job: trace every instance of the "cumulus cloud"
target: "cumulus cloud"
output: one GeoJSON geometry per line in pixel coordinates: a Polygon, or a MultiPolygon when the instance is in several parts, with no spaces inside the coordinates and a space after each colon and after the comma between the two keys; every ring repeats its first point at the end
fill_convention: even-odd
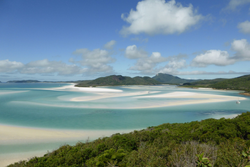
{"type": "Polygon", "coordinates": [[[243,39],[239,40],[234,40],[232,44],[231,45],[231,49],[235,51],[236,52],[234,57],[233,58],[238,61],[250,61],[250,45],[247,41],[246,39],[243,39]]]}
{"type": "Polygon", "coordinates": [[[201,67],[205,67],[212,64],[215,65],[220,66],[224,66],[229,65],[235,63],[235,60],[229,57],[229,55],[227,51],[215,50],[209,50],[204,53],[199,55],[194,58],[191,64],[192,66],[201,67]]]}
{"type": "Polygon", "coordinates": [[[123,14],[121,15],[122,19],[130,24],[128,27],[124,26],[120,32],[120,33],[124,35],[145,33],[150,35],[159,34],[172,34],[176,33],[178,34],[182,33],[186,31],[191,27],[197,24],[203,17],[202,15],[198,14],[196,10],[194,10],[192,5],[185,7],[180,3],[176,3],[175,0],[171,0],[167,2],[164,0],[143,0],[137,4],[136,10],[131,9],[131,10],[127,17],[123,14]]]}
{"type": "Polygon", "coordinates": [[[159,73],[176,74],[177,74],[179,69],[185,68],[187,66],[186,64],[186,60],[182,59],[180,60],[173,60],[169,61],[167,65],[159,70],[159,73]]]}
{"type": "Polygon", "coordinates": [[[69,65],[62,62],[54,61],[50,61],[46,59],[43,60],[33,61],[26,64],[24,64],[20,62],[5,60],[0,60],[0,72],[15,72],[25,74],[55,74],[55,73],[59,75],[69,75],[80,74],[84,72],[86,70],[76,65],[69,65]]]}
{"type": "Polygon", "coordinates": [[[236,52],[235,53],[234,56],[229,56],[229,54],[227,51],[215,50],[209,50],[204,53],[197,56],[192,60],[191,65],[191,66],[200,67],[205,67],[209,65],[225,66],[228,65],[233,64],[240,61],[250,61],[250,45],[245,38],[240,40],[234,40],[231,44],[231,49],[236,52]]]}
{"type": "Polygon", "coordinates": [[[10,61],[7,59],[5,60],[0,60],[0,72],[14,72],[22,68],[24,65],[23,63],[14,61],[10,61]]]}
{"type": "Polygon", "coordinates": [[[99,49],[95,49],[92,51],[85,48],[83,49],[79,49],[73,52],[73,54],[82,56],[81,57],[81,60],[77,60],[71,59],[70,61],[74,63],[77,63],[83,66],[86,66],[87,68],[87,72],[90,73],[106,73],[113,72],[113,68],[109,65],[107,64],[115,62],[116,60],[110,56],[110,54],[108,51],[99,49]]]}
{"type": "Polygon", "coordinates": [[[151,74],[156,72],[155,66],[156,67],[158,63],[165,62],[166,60],[167,59],[163,57],[162,58],[161,53],[157,52],[153,52],[151,56],[143,58],[139,58],[134,66],[130,67],[129,70],[141,71],[140,72],[140,73],[147,74],[151,74]]]}
{"type": "Polygon", "coordinates": [[[65,63],[58,61],[50,61],[46,59],[43,60],[33,61],[26,64],[20,71],[20,73],[27,74],[51,74],[56,73],[59,75],[70,75],[81,74],[87,69],[84,69],[76,65],[69,65],[65,63]]]}
{"type": "Polygon", "coordinates": [[[125,57],[129,58],[130,59],[144,58],[147,57],[148,53],[142,49],[138,49],[136,45],[130,45],[132,46],[128,46],[125,51],[125,57]]]}
{"type": "Polygon", "coordinates": [[[227,7],[223,9],[226,10],[235,10],[239,7],[244,5],[248,3],[250,3],[250,0],[230,0],[229,4],[226,6],[227,7]]]}
{"type": "Polygon", "coordinates": [[[231,71],[226,71],[228,72],[224,71],[213,72],[203,71],[181,71],[173,74],[176,75],[226,75],[239,74],[243,75],[250,74],[250,72],[238,72],[230,70],[231,71]]]}
{"type": "Polygon", "coordinates": [[[113,48],[116,43],[116,41],[114,40],[112,40],[108,42],[104,45],[104,48],[109,49],[113,49],[113,48]]]}
{"type": "Polygon", "coordinates": [[[250,34],[250,22],[248,21],[244,21],[246,22],[243,22],[239,24],[238,23],[238,27],[240,31],[241,32],[246,34],[250,34]]]}

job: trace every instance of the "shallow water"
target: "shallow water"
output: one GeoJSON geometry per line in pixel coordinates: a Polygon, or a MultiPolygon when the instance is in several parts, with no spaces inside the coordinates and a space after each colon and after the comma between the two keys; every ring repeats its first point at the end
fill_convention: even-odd
{"type": "MultiPolygon", "coordinates": [[[[235,104],[235,101],[212,103],[198,104],[174,106],[136,109],[138,107],[144,107],[150,104],[159,105],[163,103],[171,103],[175,101],[181,101],[185,99],[181,98],[133,98],[144,96],[162,94],[174,92],[191,92],[200,93],[243,97],[236,91],[224,91],[204,90],[183,88],[179,88],[175,86],[141,86],[107,87],[123,90],[123,94],[141,92],[145,94],[136,96],[109,97],[88,101],[68,101],[75,97],[85,97],[89,98],[98,97],[99,93],[85,92],[79,92],[63,90],[59,91],[55,90],[45,90],[42,88],[51,88],[66,85],[58,84],[0,84],[0,92],[12,92],[9,94],[0,94],[0,124],[6,124],[35,127],[46,128],[73,129],[139,129],[164,123],[187,122],[209,118],[216,118],[238,114],[250,110],[249,96],[246,100],[241,101],[240,105],[235,104]],[[149,93],[154,91],[157,93],[149,93]]],[[[116,93],[110,93],[115,95],[116,93]]],[[[187,98],[186,100],[191,100],[187,98]]]]}
{"type": "MultiPolygon", "coordinates": [[[[209,118],[218,118],[225,117],[230,118],[247,111],[250,111],[250,98],[245,96],[240,95],[238,91],[218,91],[206,89],[199,89],[179,88],[175,86],[164,85],[162,86],[128,86],[106,87],[112,89],[122,90],[122,93],[115,93],[74,91],[67,89],[58,90],[56,88],[69,85],[67,84],[40,84],[0,84],[0,124],[14,125],[19,126],[42,128],[63,129],[92,130],[106,130],[141,129],[166,123],[180,123],[206,119],[209,118]],[[170,93],[173,92],[186,92],[207,94],[229,96],[237,98],[240,97],[245,97],[247,100],[242,100],[240,106],[233,101],[173,106],[159,107],[152,107],[153,106],[159,106],[162,104],[170,104],[178,101],[189,100],[195,100],[190,98],[139,98],[142,97],[170,93]],[[84,99],[86,101],[71,101],[75,97],[84,99]],[[144,108],[149,106],[152,108],[144,108]]],[[[35,151],[43,149],[47,150],[56,148],[63,144],[54,142],[45,144],[35,143],[29,145],[25,144],[7,145],[0,145],[0,156],[4,154],[35,151]]],[[[68,143],[75,143],[75,140],[68,143]]]]}

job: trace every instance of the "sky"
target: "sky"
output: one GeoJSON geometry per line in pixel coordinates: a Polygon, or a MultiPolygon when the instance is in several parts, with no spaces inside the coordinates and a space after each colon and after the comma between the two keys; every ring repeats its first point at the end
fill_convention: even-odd
{"type": "Polygon", "coordinates": [[[250,0],[167,0],[80,0],[71,1],[67,0],[0,0],[0,81],[4,82],[14,80],[67,81],[88,80],[111,75],[121,75],[133,77],[138,76],[153,76],[159,73],[165,73],[188,79],[199,79],[232,78],[244,75],[250,74],[250,0]]]}

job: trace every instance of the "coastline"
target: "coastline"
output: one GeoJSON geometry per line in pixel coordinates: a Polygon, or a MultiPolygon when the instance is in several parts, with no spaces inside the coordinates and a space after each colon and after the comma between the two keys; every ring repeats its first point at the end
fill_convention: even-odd
{"type": "MultiPolygon", "coordinates": [[[[61,144],[58,143],[69,143],[70,141],[76,143],[80,141],[86,142],[85,141],[89,140],[91,141],[101,137],[107,137],[112,135],[116,133],[128,133],[135,130],[129,129],[105,130],[79,130],[57,129],[51,129],[39,128],[27,127],[8,125],[0,124],[0,146],[3,145],[6,147],[10,146],[9,147],[17,145],[19,149],[19,147],[23,145],[27,145],[32,144],[32,145],[41,144],[50,144],[57,143],[59,144],[54,144],[57,149],[61,144]]],[[[28,151],[24,151],[21,153],[15,151],[8,153],[0,153],[0,166],[5,166],[18,161],[23,160],[27,160],[32,157],[37,156],[41,156],[47,153],[47,149],[44,148],[42,149],[28,151]]]]}
{"type": "Polygon", "coordinates": [[[249,96],[250,96],[250,93],[245,92],[243,93],[239,93],[240,95],[249,96]]]}
{"type": "MultiPolygon", "coordinates": [[[[135,109],[152,108],[194,104],[222,102],[239,100],[243,100],[247,99],[243,97],[229,96],[217,95],[200,93],[186,92],[174,92],[157,95],[158,91],[150,91],[150,95],[147,91],[141,91],[130,93],[123,92],[122,90],[110,88],[92,87],[75,87],[74,82],[69,85],[55,88],[40,88],[45,90],[63,91],[90,92],[97,95],[90,100],[88,96],[76,97],[72,98],[68,101],[82,102],[80,101],[90,101],[108,98],[122,97],[131,96],[131,98],[139,99],[146,98],[170,98],[174,99],[181,98],[185,98],[187,99],[182,101],[164,102],[165,103],[160,102],[153,104],[150,103],[143,106],[138,106],[134,105],[123,107],[125,106],[119,106],[127,109],[135,109]]],[[[25,127],[9,125],[0,124],[0,136],[2,136],[0,139],[0,145],[26,144],[51,143],[57,141],[65,142],[72,141],[85,141],[89,138],[91,141],[100,137],[109,136],[116,133],[128,133],[134,130],[81,130],[59,129],[49,129],[41,128],[25,127]]],[[[19,153],[8,153],[0,155],[0,166],[7,165],[16,162],[20,160],[26,160],[29,158],[36,156],[40,156],[45,155],[47,150],[38,150],[36,151],[25,152],[19,153]]],[[[33,89],[39,89],[38,87],[33,89]]],[[[101,105],[100,108],[104,108],[101,105]]],[[[200,88],[203,89],[208,89],[206,88],[200,88]]],[[[113,108],[109,106],[108,108],[113,108]]]]}

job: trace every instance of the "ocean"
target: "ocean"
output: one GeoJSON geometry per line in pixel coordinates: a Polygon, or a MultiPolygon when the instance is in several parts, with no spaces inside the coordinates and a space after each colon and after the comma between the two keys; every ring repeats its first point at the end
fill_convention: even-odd
{"type": "MultiPolygon", "coordinates": [[[[101,87],[99,91],[97,88],[88,88],[85,90],[77,90],[67,87],[71,84],[59,84],[37,83],[20,84],[12,83],[0,83],[0,124],[5,125],[25,127],[66,130],[114,130],[118,131],[127,130],[137,130],[166,123],[181,123],[193,121],[198,121],[209,118],[231,118],[237,115],[250,110],[250,97],[240,95],[238,91],[229,91],[206,89],[200,89],[182,88],[170,85],[146,86],[127,86],[101,87]],[[236,104],[237,99],[241,99],[240,104],[236,104]],[[207,100],[207,103],[202,103],[202,100],[207,100]],[[211,99],[215,100],[208,103],[211,99]]],[[[45,144],[38,143],[26,144],[10,144],[0,143],[0,157],[8,154],[44,150],[52,150],[57,148],[66,142],[48,142],[45,144]]],[[[70,144],[77,142],[76,139],[68,142],[70,144]]],[[[80,140],[85,141],[86,139],[80,140]]]]}

